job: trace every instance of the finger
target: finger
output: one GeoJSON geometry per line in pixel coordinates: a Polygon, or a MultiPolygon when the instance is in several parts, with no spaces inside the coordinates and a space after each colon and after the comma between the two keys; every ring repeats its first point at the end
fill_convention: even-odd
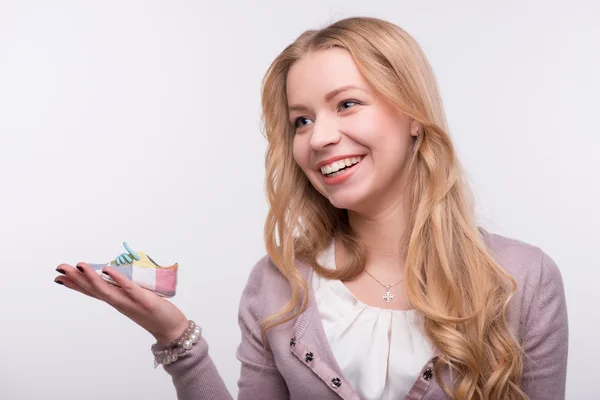
{"type": "Polygon", "coordinates": [[[139,298],[139,295],[142,288],[138,285],[133,282],[124,274],[111,267],[106,267],[101,271],[110,277],[130,298],[135,299],[139,298]]]}
{"type": "Polygon", "coordinates": [[[83,294],[90,297],[100,300],[98,297],[91,293],[87,291],[80,286],[71,279],[66,276],[58,276],[54,281],[59,284],[63,285],[68,288],[74,290],[83,294]]]}
{"type": "Polygon", "coordinates": [[[77,270],[79,271],[78,282],[84,289],[94,294],[99,298],[112,305],[118,304],[122,304],[128,300],[124,292],[110,284],[101,277],[98,272],[86,263],[81,262],[76,265],[77,270]]]}
{"type": "Polygon", "coordinates": [[[54,281],[68,288],[105,303],[112,307],[118,311],[122,314],[130,318],[130,312],[127,310],[131,308],[131,300],[127,299],[125,295],[123,301],[118,302],[119,304],[110,303],[104,299],[102,299],[87,291],[78,285],[72,280],[65,276],[59,276],[54,281]]]}
{"type": "Polygon", "coordinates": [[[68,264],[60,264],[56,269],[56,271],[62,274],[79,287],[85,290],[86,292],[91,294],[93,291],[90,285],[86,281],[83,277],[83,269],[76,268],[68,264]]]}
{"type": "Polygon", "coordinates": [[[144,292],[147,291],[131,280],[126,275],[111,267],[104,267],[101,272],[110,278],[115,283],[110,283],[100,276],[92,267],[85,263],[81,262],[76,265],[84,270],[83,274],[93,287],[99,292],[102,299],[122,314],[135,321],[142,319],[147,312],[147,299],[144,292]]]}

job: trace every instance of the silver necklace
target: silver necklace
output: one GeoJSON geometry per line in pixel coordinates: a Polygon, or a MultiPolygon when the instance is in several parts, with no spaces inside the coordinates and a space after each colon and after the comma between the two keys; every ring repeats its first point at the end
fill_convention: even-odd
{"type": "Polygon", "coordinates": [[[405,280],[404,279],[404,278],[392,285],[386,285],[382,283],[370,273],[365,269],[364,271],[376,281],[381,285],[385,287],[386,291],[384,295],[382,297],[386,303],[390,303],[394,297],[392,293],[391,295],[390,288],[395,286],[405,280]]]}

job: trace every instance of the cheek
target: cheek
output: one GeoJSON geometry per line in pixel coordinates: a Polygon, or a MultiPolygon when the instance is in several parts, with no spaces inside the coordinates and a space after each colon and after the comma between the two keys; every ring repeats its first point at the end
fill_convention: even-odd
{"type": "Polygon", "coordinates": [[[294,139],[292,153],[293,151],[293,157],[295,161],[306,174],[309,165],[309,153],[308,149],[302,141],[297,135],[294,139]]]}
{"type": "Polygon", "coordinates": [[[342,119],[340,128],[355,142],[371,149],[381,148],[385,148],[390,145],[389,140],[390,134],[398,133],[398,125],[393,123],[388,115],[379,107],[372,106],[363,109],[349,117],[342,119]]]}
{"type": "Polygon", "coordinates": [[[293,156],[295,161],[302,170],[315,189],[325,196],[325,195],[321,187],[320,177],[320,173],[311,168],[310,151],[309,144],[304,142],[305,137],[298,137],[298,136],[294,138],[293,147],[293,156]]]}
{"type": "Polygon", "coordinates": [[[382,113],[375,121],[370,137],[371,143],[375,146],[387,153],[392,153],[402,157],[408,151],[411,146],[412,138],[409,131],[410,125],[408,121],[395,115],[389,115],[392,113],[382,113]]]}
{"type": "Polygon", "coordinates": [[[300,148],[300,144],[298,139],[297,136],[294,136],[292,143],[292,149],[293,157],[298,164],[300,164],[301,154],[300,148]]]}
{"type": "Polygon", "coordinates": [[[357,141],[361,138],[364,140],[368,139],[374,135],[379,129],[380,122],[375,108],[364,108],[350,116],[344,118],[340,118],[339,123],[339,129],[349,135],[356,136],[357,141]]]}

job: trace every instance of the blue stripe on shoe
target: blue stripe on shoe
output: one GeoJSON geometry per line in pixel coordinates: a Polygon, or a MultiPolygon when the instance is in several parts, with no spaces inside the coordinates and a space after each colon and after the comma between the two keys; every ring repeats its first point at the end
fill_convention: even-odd
{"type": "MultiPolygon", "coordinates": [[[[118,266],[114,265],[110,267],[113,268],[120,273],[121,273],[125,275],[131,280],[132,280],[133,271],[131,265],[124,265],[118,266]]],[[[96,271],[101,271],[108,264],[88,264],[96,271]]]]}
{"type": "Polygon", "coordinates": [[[99,271],[103,269],[106,265],[107,264],[87,264],[96,271],[99,271]]]}

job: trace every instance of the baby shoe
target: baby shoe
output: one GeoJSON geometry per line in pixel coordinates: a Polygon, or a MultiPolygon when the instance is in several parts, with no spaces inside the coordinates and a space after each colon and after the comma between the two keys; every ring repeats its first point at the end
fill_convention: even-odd
{"type": "Polygon", "coordinates": [[[109,276],[102,273],[102,269],[108,266],[113,268],[127,277],[140,286],[153,292],[162,297],[169,298],[175,296],[177,282],[178,262],[170,266],[160,266],[146,254],[140,251],[134,251],[130,249],[126,242],[122,242],[128,253],[123,253],[110,262],[102,264],[88,264],[106,281],[115,286],[120,286],[109,276]]]}

